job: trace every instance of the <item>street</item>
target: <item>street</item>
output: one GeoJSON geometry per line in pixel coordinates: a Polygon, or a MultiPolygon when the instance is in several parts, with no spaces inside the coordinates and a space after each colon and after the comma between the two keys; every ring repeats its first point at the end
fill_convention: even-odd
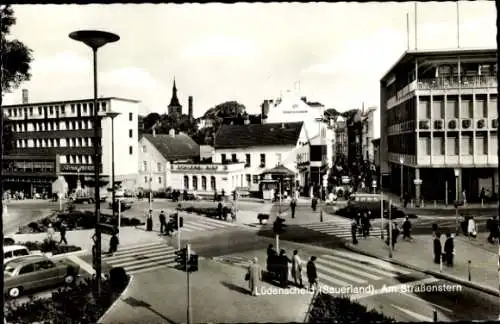
{"type": "Polygon", "coordinates": [[[26,225],[35,220],[49,215],[53,210],[57,210],[59,207],[59,203],[46,200],[13,200],[7,203],[4,201],[7,205],[7,215],[3,217],[4,235],[6,235],[17,232],[20,226],[26,225]]]}

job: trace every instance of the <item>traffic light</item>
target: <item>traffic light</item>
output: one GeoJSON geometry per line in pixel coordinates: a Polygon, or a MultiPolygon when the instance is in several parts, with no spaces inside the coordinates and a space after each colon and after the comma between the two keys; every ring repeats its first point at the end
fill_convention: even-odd
{"type": "Polygon", "coordinates": [[[194,272],[198,271],[198,255],[196,254],[191,254],[189,257],[188,267],[188,271],[190,272],[194,272]]]}
{"type": "Polygon", "coordinates": [[[187,248],[183,248],[175,252],[176,256],[175,261],[177,264],[176,268],[182,270],[182,271],[186,271],[187,261],[187,255],[188,253],[187,248]]]}
{"type": "Polygon", "coordinates": [[[172,224],[172,228],[175,228],[173,229],[178,230],[178,221],[177,217],[178,219],[178,215],[179,214],[175,213],[171,215],[170,216],[170,223],[172,224]]]}
{"type": "Polygon", "coordinates": [[[273,230],[276,235],[278,235],[282,234],[285,230],[286,225],[284,223],[285,221],[286,220],[280,217],[277,217],[273,225],[273,230]]]}
{"type": "Polygon", "coordinates": [[[179,220],[179,227],[182,228],[183,226],[183,217],[180,217],[179,220]]]}

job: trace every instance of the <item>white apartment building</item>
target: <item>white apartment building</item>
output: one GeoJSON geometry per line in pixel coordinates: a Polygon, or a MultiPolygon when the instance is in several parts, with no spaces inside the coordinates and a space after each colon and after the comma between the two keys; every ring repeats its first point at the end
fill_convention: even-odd
{"type": "Polygon", "coordinates": [[[369,107],[366,111],[362,111],[361,119],[362,123],[362,149],[363,159],[369,161],[374,162],[374,148],[372,142],[376,135],[375,121],[376,107],[369,107]]]}

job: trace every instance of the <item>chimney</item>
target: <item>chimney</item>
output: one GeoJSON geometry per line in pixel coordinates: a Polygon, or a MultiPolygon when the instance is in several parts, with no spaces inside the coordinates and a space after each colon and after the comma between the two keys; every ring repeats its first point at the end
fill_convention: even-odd
{"type": "Polygon", "coordinates": [[[28,104],[29,102],[29,93],[28,89],[22,89],[22,104],[28,104]]]}
{"type": "Polygon", "coordinates": [[[169,130],[169,133],[170,137],[173,137],[171,138],[175,137],[175,128],[174,130],[173,128],[169,130]]]}
{"type": "Polygon", "coordinates": [[[192,119],[193,117],[193,98],[194,97],[190,96],[188,98],[188,115],[189,119],[192,119]]]}

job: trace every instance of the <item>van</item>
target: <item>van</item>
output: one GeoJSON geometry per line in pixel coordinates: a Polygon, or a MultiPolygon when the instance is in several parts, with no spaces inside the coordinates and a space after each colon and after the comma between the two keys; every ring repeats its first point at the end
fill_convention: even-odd
{"type": "Polygon", "coordinates": [[[26,246],[20,245],[8,245],[10,246],[5,246],[3,247],[4,255],[4,264],[9,261],[15,258],[30,255],[30,252],[26,246]]]}

